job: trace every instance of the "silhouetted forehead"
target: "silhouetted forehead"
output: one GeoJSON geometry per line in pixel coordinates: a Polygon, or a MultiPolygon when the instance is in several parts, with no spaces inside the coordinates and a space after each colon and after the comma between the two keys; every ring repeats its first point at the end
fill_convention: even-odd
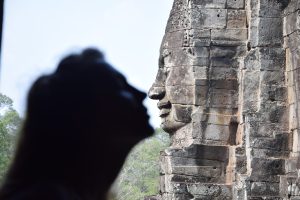
{"type": "Polygon", "coordinates": [[[105,62],[102,61],[98,63],[102,66],[98,66],[102,68],[102,70],[100,70],[104,73],[101,76],[101,77],[106,76],[108,78],[110,78],[119,85],[121,86],[119,87],[123,87],[124,84],[127,84],[127,81],[124,75],[122,74],[112,66],[109,64],[105,62]]]}

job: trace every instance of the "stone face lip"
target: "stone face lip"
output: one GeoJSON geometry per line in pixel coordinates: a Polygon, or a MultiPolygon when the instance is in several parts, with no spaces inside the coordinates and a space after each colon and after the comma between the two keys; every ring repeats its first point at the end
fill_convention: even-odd
{"type": "Polygon", "coordinates": [[[175,200],[202,199],[266,200],[293,200],[300,199],[299,175],[299,157],[300,147],[298,130],[300,107],[299,103],[300,69],[300,0],[174,0],[174,2],[160,49],[159,70],[155,81],[149,92],[149,97],[159,101],[158,106],[161,111],[162,127],[169,132],[172,142],[171,146],[160,153],[160,194],[144,199],[175,200]]]}

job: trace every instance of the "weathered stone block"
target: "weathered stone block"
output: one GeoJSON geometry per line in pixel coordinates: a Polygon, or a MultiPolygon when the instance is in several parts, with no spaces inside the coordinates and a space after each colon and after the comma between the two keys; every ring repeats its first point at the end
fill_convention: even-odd
{"type": "Polygon", "coordinates": [[[234,80],[234,79],[232,80],[210,80],[210,87],[214,89],[222,89],[233,90],[237,91],[239,87],[239,85],[238,80],[234,80]]]}
{"type": "Polygon", "coordinates": [[[163,41],[164,42],[160,45],[165,49],[179,48],[184,46],[184,36],[185,32],[182,30],[178,30],[180,31],[169,32],[164,35],[163,41]]]}
{"type": "Polygon", "coordinates": [[[264,121],[263,122],[253,121],[251,120],[247,122],[247,124],[249,127],[249,137],[258,137],[256,138],[262,137],[269,138],[273,138],[275,134],[277,134],[281,132],[287,132],[288,130],[289,129],[285,130],[280,124],[272,123],[268,123],[264,121]]]}
{"type": "Polygon", "coordinates": [[[189,86],[194,85],[194,75],[193,66],[189,67],[190,66],[183,66],[179,67],[173,67],[168,69],[168,77],[165,84],[168,86],[180,86],[178,85],[189,86]]]}
{"type": "Polygon", "coordinates": [[[196,6],[202,8],[225,8],[226,2],[226,0],[191,0],[191,5],[192,7],[196,6]]]}
{"type": "Polygon", "coordinates": [[[229,8],[228,12],[227,21],[227,28],[231,29],[232,28],[246,28],[246,11],[244,10],[230,10],[229,8]]]}
{"type": "Polygon", "coordinates": [[[283,18],[284,21],[283,26],[284,24],[283,29],[283,35],[285,36],[289,35],[294,32],[300,29],[300,16],[299,18],[300,11],[296,11],[296,12],[290,14],[283,18]]]}
{"type": "Polygon", "coordinates": [[[201,27],[203,29],[210,29],[221,28],[225,28],[227,23],[227,10],[225,9],[206,9],[196,8],[191,10],[191,18],[190,16],[191,24],[191,28],[197,28],[201,27]]]}
{"type": "Polygon", "coordinates": [[[247,55],[244,60],[244,66],[247,70],[247,71],[251,72],[249,71],[256,71],[260,70],[261,65],[260,61],[260,57],[258,49],[252,49],[247,55]]]}
{"type": "Polygon", "coordinates": [[[251,185],[251,195],[254,196],[280,196],[279,191],[279,183],[263,182],[253,182],[251,185]]]}
{"type": "Polygon", "coordinates": [[[193,55],[191,56],[200,57],[208,57],[209,55],[209,48],[207,47],[195,47],[191,48],[187,48],[184,50],[188,52],[186,53],[193,55]]]}
{"type": "Polygon", "coordinates": [[[221,45],[232,46],[245,45],[245,42],[248,38],[248,30],[246,29],[218,29],[220,30],[213,29],[211,32],[211,36],[212,44],[215,45],[221,45]]]}
{"type": "Polygon", "coordinates": [[[205,122],[208,124],[223,125],[227,125],[229,126],[232,122],[236,122],[237,120],[237,116],[226,115],[218,114],[209,113],[205,113],[201,111],[197,111],[192,114],[192,118],[194,122],[205,122]]]}
{"type": "Polygon", "coordinates": [[[249,200],[286,200],[284,198],[280,197],[273,196],[271,197],[264,196],[262,197],[249,197],[249,200]]]}
{"type": "Polygon", "coordinates": [[[199,141],[202,144],[213,145],[211,144],[218,145],[227,145],[231,144],[232,145],[236,143],[236,130],[238,129],[232,130],[231,131],[230,126],[219,125],[211,124],[207,124],[206,122],[202,122],[198,123],[194,122],[196,123],[193,123],[193,137],[199,141]]]}
{"type": "Polygon", "coordinates": [[[180,10],[172,10],[167,23],[166,32],[172,32],[180,30],[191,29],[192,25],[191,26],[190,13],[186,5],[180,8],[180,10]]]}
{"type": "Polygon", "coordinates": [[[189,194],[187,187],[187,184],[183,183],[176,183],[170,182],[166,182],[165,184],[166,188],[165,186],[165,191],[163,192],[172,193],[188,194],[189,194]]]}
{"type": "Polygon", "coordinates": [[[287,102],[288,98],[288,91],[287,87],[281,87],[265,85],[261,85],[261,94],[260,92],[261,100],[264,102],[272,102],[276,101],[281,102],[287,102]]]}
{"type": "Polygon", "coordinates": [[[193,104],[195,105],[206,106],[207,104],[208,90],[208,86],[205,86],[198,85],[194,86],[194,95],[193,104]]]}
{"type": "Polygon", "coordinates": [[[288,151],[290,150],[289,139],[291,135],[287,134],[283,133],[285,134],[279,134],[275,135],[275,138],[261,138],[257,137],[253,138],[250,139],[250,147],[256,148],[259,149],[267,149],[277,151],[288,151]]]}
{"type": "Polygon", "coordinates": [[[193,195],[189,194],[172,193],[168,194],[170,193],[165,193],[162,195],[162,199],[165,200],[191,200],[195,197],[193,195]]]}
{"type": "Polygon", "coordinates": [[[282,33],[283,28],[282,25],[283,23],[281,18],[253,18],[255,19],[251,19],[251,23],[250,28],[251,26],[250,35],[250,41],[251,47],[277,46],[281,46],[283,42],[283,31],[282,33]]]}
{"type": "Polygon", "coordinates": [[[288,114],[288,107],[284,105],[277,105],[276,101],[275,103],[266,103],[262,105],[261,106],[259,116],[259,120],[260,118],[261,122],[274,123],[280,123],[282,127],[283,126],[287,126],[285,125],[288,124],[288,121],[286,120],[289,115],[288,114]]]}
{"type": "Polygon", "coordinates": [[[251,162],[252,173],[251,176],[251,180],[257,180],[261,179],[262,176],[269,176],[276,175],[274,176],[281,175],[285,175],[285,160],[281,159],[271,159],[257,158],[253,158],[251,162]]]}
{"type": "MultiPolygon", "coordinates": [[[[289,156],[290,152],[291,151],[279,151],[267,149],[259,149],[253,148],[250,153],[251,155],[252,156],[258,158],[264,158],[268,157],[277,158],[287,158],[289,156]]],[[[257,180],[274,181],[274,179],[275,181],[274,177],[264,176],[266,177],[259,177],[261,178],[257,180]]],[[[277,175],[275,178],[278,178],[277,175]]]]}
{"type": "Polygon", "coordinates": [[[243,95],[244,100],[243,102],[244,110],[245,114],[247,112],[255,112],[258,110],[259,92],[260,82],[259,84],[260,76],[260,71],[245,71],[244,74],[244,85],[243,91],[244,97],[243,95]]]}
{"type": "Polygon", "coordinates": [[[193,67],[194,77],[196,79],[201,79],[205,80],[206,78],[208,81],[208,67],[196,66],[193,67]]]}
{"type": "Polygon", "coordinates": [[[259,48],[259,52],[261,64],[261,69],[266,70],[280,70],[285,69],[285,50],[282,48],[259,48]]]}
{"type": "Polygon", "coordinates": [[[200,159],[214,160],[224,162],[228,160],[229,152],[228,147],[224,146],[210,146],[193,144],[190,146],[182,149],[174,148],[167,148],[164,152],[163,150],[162,155],[168,156],[181,157],[186,157],[200,159]]]}
{"type": "Polygon", "coordinates": [[[290,104],[289,107],[289,126],[291,130],[297,129],[298,127],[297,117],[297,113],[296,104],[294,103],[292,104],[290,104]]]}
{"type": "Polygon", "coordinates": [[[193,194],[187,194],[169,193],[164,193],[162,196],[163,200],[231,200],[232,198],[233,197],[219,196],[213,196],[215,197],[201,195],[193,194]]]}
{"type": "Polygon", "coordinates": [[[176,182],[193,183],[224,183],[225,179],[225,177],[224,176],[208,177],[204,177],[199,175],[193,176],[187,175],[176,174],[172,175],[166,175],[172,177],[171,180],[172,182],[176,182]]]}
{"type": "Polygon", "coordinates": [[[284,86],[285,82],[285,75],[284,71],[261,71],[260,75],[261,79],[261,84],[268,85],[282,86],[284,86]]]}
{"type": "Polygon", "coordinates": [[[236,9],[236,8],[240,9],[244,8],[245,4],[245,0],[227,0],[227,8],[232,8],[236,9]]]}
{"type": "Polygon", "coordinates": [[[223,107],[230,108],[237,108],[238,104],[238,94],[236,90],[217,89],[213,89],[211,93],[210,94],[210,105],[213,107],[220,107],[225,108],[223,107]]]}
{"type": "Polygon", "coordinates": [[[227,185],[223,185],[219,184],[217,185],[206,183],[208,184],[202,183],[194,183],[174,182],[170,180],[172,179],[166,179],[166,189],[163,193],[176,194],[182,194],[201,197],[207,197],[203,199],[205,199],[209,196],[209,199],[229,199],[224,197],[232,197],[232,190],[231,186],[227,185]],[[220,198],[218,197],[222,197],[223,198],[220,198]]]}
{"type": "Polygon", "coordinates": [[[214,57],[210,59],[211,65],[212,67],[216,67],[233,68],[239,68],[240,64],[240,62],[239,58],[235,58],[219,57],[214,57]]]}
{"type": "Polygon", "coordinates": [[[193,105],[194,97],[195,97],[194,92],[194,86],[166,86],[166,94],[171,103],[174,104],[193,105]]]}
{"type": "Polygon", "coordinates": [[[236,80],[238,76],[238,70],[233,68],[214,67],[212,67],[210,73],[210,79],[213,80],[236,80]]]}
{"type": "MultiPolygon", "coordinates": [[[[165,163],[169,164],[167,174],[179,174],[189,176],[193,176],[211,178],[219,178],[220,182],[222,180],[224,181],[224,177],[222,178],[221,177],[224,172],[224,167],[221,162],[217,161],[207,160],[203,160],[190,158],[178,157],[171,157],[167,156],[167,162],[165,163]]],[[[174,178],[171,180],[179,180],[174,178]]]]}
{"type": "Polygon", "coordinates": [[[186,42],[186,44],[187,46],[196,47],[206,46],[210,46],[211,40],[211,32],[210,30],[194,29],[190,29],[192,30],[187,30],[186,29],[184,38],[186,42]]]}
{"type": "Polygon", "coordinates": [[[272,18],[280,18],[284,9],[285,5],[286,7],[287,0],[280,0],[282,1],[274,0],[257,0],[255,1],[251,1],[252,15],[252,17],[272,18]]]}
{"type": "Polygon", "coordinates": [[[245,156],[236,156],[236,169],[237,173],[242,174],[246,174],[247,172],[247,157],[245,156]]]}
{"type": "Polygon", "coordinates": [[[290,51],[294,52],[298,50],[298,48],[300,41],[300,30],[298,30],[292,33],[287,37],[285,37],[285,43],[284,45],[287,49],[287,46],[290,50],[290,51]]]}
{"type": "Polygon", "coordinates": [[[171,13],[182,11],[186,9],[188,5],[189,2],[186,0],[177,0],[175,1],[174,2],[172,8],[171,13]]]}
{"type": "Polygon", "coordinates": [[[189,184],[188,187],[188,191],[192,194],[199,195],[208,196],[212,198],[220,196],[225,197],[232,197],[232,190],[231,186],[225,185],[204,184],[189,184]]]}
{"type": "Polygon", "coordinates": [[[208,66],[209,62],[209,49],[206,47],[189,47],[189,48],[169,49],[165,49],[163,50],[164,58],[164,66],[167,67],[173,67],[188,66],[192,66],[196,65],[201,66],[208,66]]]}
{"type": "Polygon", "coordinates": [[[298,171],[298,167],[297,164],[298,166],[297,162],[298,163],[297,159],[287,159],[285,162],[285,171],[288,177],[289,176],[297,176],[298,171]]]}
{"type": "Polygon", "coordinates": [[[289,197],[292,197],[289,199],[299,199],[300,197],[300,186],[298,180],[297,175],[295,176],[291,176],[281,177],[281,183],[280,187],[282,194],[284,194],[289,197]]]}
{"type": "Polygon", "coordinates": [[[245,147],[237,147],[235,151],[236,155],[241,156],[245,156],[246,154],[245,155],[246,151],[245,147]]]}
{"type": "Polygon", "coordinates": [[[233,197],[221,196],[215,196],[215,197],[200,195],[194,195],[194,199],[201,200],[213,200],[211,199],[216,200],[231,200],[232,198],[233,197]]]}
{"type": "Polygon", "coordinates": [[[198,86],[208,86],[209,81],[207,80],[209,79],[205,79],[201,78],[199,79],[195,79],[195,85],[198,86]]]}
{"type": "Polygon", "coordinates": [[[246,45],[241,45],[243,46],[230,47],[216,46],[212,46],[210,52],[210,57],[213,58],[217,57],[224,58],[230,58],[241,57],[245,55],[247,51],[247,49],[246,45]]]}
{"type": "Polygon", "coordinates": [[[285,52],[283,48],[257,48],[255,49],[250,51],[244,61],[245,65],[246,70],[281,70],[285,69],[285,52]]]}
{"type": "Polygon", "coordinates": [[[287,6],[284,10],[284,14],[285,16],[295,12],[300,9],[300,2],[297,0],[290,0],[287,6]]]}

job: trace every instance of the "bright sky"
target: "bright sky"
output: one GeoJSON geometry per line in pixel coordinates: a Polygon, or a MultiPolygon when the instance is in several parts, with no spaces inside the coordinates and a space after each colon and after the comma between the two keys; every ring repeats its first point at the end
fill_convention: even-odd
{"type": "MultiPolygon", "coordinates": [[[[12,98],[16,109],[22,114],[24,114],[26,95],[31,84],[39,75],[52,71],[63,56],[71,52],[77,51],[88,46],[96,47],[105,52],[108,61],[113,64],[116,68],[126,75],[130,83],[142,90],[148,91],[155,78],[158,66],[159,49],[173,0],[111,0],[107,1],[93,0],[52,0],[48,1],[34,0],[6,0],[2,53],[1,74],[1,92],[12,98]]],[[[155,101],[147,100],[146,104],[152,118],[151,122],[155,127],[159,126],[160,121],[155,101]]]]}

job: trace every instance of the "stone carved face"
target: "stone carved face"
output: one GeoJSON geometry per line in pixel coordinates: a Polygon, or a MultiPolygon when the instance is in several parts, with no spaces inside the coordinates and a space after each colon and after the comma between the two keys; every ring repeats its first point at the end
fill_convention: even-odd
{"type": "MultiPolygon", "coordinates": [[[[155,100],[159,100],[158,107],[160,110],[160,116],[162,119],[161,127],[167,132],[172,134],[180,128],[191,122],[191,115],[194,106],[202,106],[206,104],[207,82],[207,67],[209,63],[209,56],[210,30],[205,30],[193,29],[191,30],[177,29],[174,31],[167,31],[162,42],[160,53],[159,67],[156,79],[149,92],[149,97],[155,100]]],[[[167,27],[167,30],[175,28],[173,27],[167,27]]],[[[168,26],[171,24],[169,20],[168,26]]]]}
{"type": "MultiPolygon", "coordinates": [[[[247,37],[247,33],[246,29],[232,29],[224,31],[227,25],[227,13],[225,9],[208,9],[204,8],[208,1],[197,1],[175,0],[173,6],[161,46],[158,73],[155,81],[149,92],[149,98],[159,100],[158,105],[162,122],[161,127],[167,132],[172,134],[182,127],[192,122],[192,113],[196,112],[203,113],[209,112],[220,113],[229,109],[228,113],[231,114],[233,108],[236,109],[237,91],[237,69],[239,65],[237,58],[241,56],[245,51],[246,47],[242,41],[247,37]]],[[[228,26],[235,22],[232,16],[228,22],[228,26]]],[[[225,0],[220,4],[219,7],[225,7],[225,0]]],[[[201,135],[200,130],[196,135],[201,135]]]]}
{"type": "Polygon", "coordinates": [[[182,79],[181,74],[185,73],[185,67],[171,67],[167,66],[173,61],[170,57],[171,52],[167,50],[162,50],[160,57],[160,62],[158,71],[156,79],[154,83],[149,91],[149,97],[155,100],[159,100],[157,105],[160,110],[160,116],[162,120],[161,126],[163,130],[171,134],[191,121],[190,116],[192,108],[188,103],[189,99],[191,95],[191,91],[186,88],[178,84],[182,79]]]}
{"type": "Polygon", "coordinates": [[[168,133],[172,134],[182,127],[191,122],[191,115],[193,107],[195,103],[195,91],[198,89],[195,86],[195,71],[192,63],[198,60],[197,54],[205,54],[206,49],[197,50],[196,48],[183,47],[182,44],[184,37],[184,31],[178,31],[180,32],[167,33],[162,43],[159,62],[159,67],[156,79],[149,92],[149,97],[155,100],[159,100],[158,107],[160,110],[160,116],[162,119],[161,127],[168,133]]]}

